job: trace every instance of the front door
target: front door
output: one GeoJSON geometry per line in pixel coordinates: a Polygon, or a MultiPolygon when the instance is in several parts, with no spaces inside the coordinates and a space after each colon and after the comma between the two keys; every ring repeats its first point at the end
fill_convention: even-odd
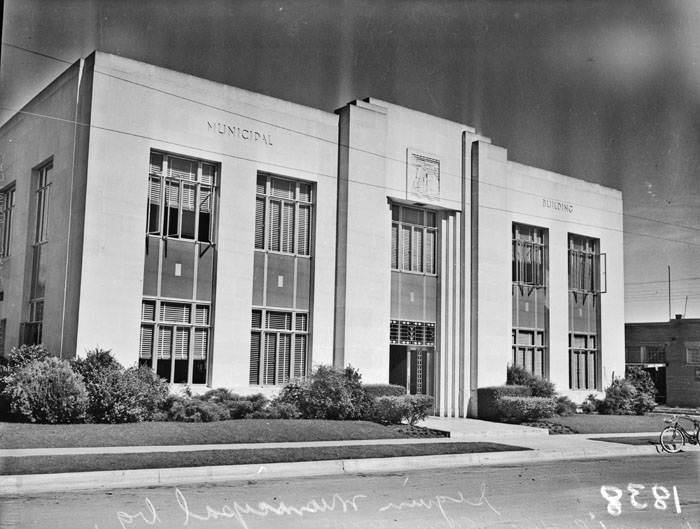
{"type": "Polygon", "coordinates": [[[400,346],[393,345],[390,348],[390,367],[389,380],[391,384],[401,385],[407,388],[407,392],[411,394],[421,394],[434,396],[434,348],[430,347],[400,346]]]}

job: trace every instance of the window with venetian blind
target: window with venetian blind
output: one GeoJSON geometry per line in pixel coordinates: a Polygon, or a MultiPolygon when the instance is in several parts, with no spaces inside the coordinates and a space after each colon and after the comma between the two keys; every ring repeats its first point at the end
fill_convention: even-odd
{"type": "Polygon", "coordinates": [[[299,312],[262,309],[253,309],[251,325],[251,347],[249,384],[254,385],[278,385],[286,383],[292,378],[302,377],[306,374],[308,331],[308,313],[299,312]]]}
{"type": "Polygon", "coordinates": [[[309,183],[288,179],[265,173],[259,173],[257,177],[256,190],[255,249],[305,256],[310,256],[312,245],[311,240],[313,213],[313,185],[309,183]]]}
{"type": "Polygon", "coordinates": [[[391,261],[392,270],[434,275],[437,274],[436,262],[437,242],[437,217],[435,212],[425,209],[392,204],[391,261]]]}

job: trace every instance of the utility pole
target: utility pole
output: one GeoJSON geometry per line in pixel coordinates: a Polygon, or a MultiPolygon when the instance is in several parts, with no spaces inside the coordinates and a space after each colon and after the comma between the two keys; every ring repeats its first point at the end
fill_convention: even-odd
{"type": "Polygon", "coordinates": [[[671,272],[670,265],[668,265],[668,316],[669,322],[671,319],[671,272]]]}

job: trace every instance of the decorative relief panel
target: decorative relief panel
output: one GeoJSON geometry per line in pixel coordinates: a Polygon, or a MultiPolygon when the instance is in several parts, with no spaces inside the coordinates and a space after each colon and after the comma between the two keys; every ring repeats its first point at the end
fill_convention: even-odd
{"type": "Polygon", "coordinates": [[[436,157],[407,149],[407,179],[406,186],[407,198],[418,197],[438,198],[440,194],[440,161],[436,157]]]}

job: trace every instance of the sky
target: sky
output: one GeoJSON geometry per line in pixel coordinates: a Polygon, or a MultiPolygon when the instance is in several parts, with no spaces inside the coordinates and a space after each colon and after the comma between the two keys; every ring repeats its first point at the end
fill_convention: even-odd
{"type": "Polygon", "coordinates": [[[5,0],[0,58],[0,124],[9,118],[71,63],[97,49],[331,112],[355,99],[371,96],[468,125],[509,151],[509,159],[622,190],[624,205],[625,321],[665,321],[669,316],[667,266],[671,267],[671,313],[700,318],[700,2],[694,1],[457,1],[375,0],[371,1],[161,0],[5,0]]]}

